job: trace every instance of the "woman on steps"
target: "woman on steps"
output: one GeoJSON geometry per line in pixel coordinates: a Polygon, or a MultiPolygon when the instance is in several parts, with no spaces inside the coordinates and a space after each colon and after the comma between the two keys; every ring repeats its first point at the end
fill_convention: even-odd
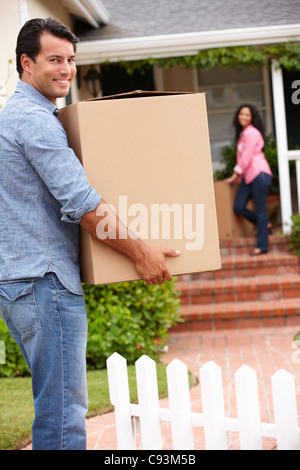
{"type": "Polygon", "coordinates": [[[233,123],[236,132],[237,148],[237,163],[234,169],[233,175],[225,180],[228,184],[240,182],[234,206],[235,213],[242,216],[252,223],[257,227],[257,244],[251,255],[259,255],[268,252],[268,234],[272,225],[268,223],[266,207],[266,199],[272,179],[272,172],[263,152],[264,146],[264,127],[261,119],[255,107],[248,104],[240,106],[236,112],[233,123]],[[246,208],[250,199],[253,199],[255,209],[252,211],[246,208]]]}

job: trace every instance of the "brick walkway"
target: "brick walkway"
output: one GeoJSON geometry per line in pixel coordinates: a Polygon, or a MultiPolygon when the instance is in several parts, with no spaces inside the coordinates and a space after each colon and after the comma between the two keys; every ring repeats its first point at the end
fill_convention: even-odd
{"type": "MultiPolygon", "coordinates": [[[[257,370],[259,389],[261,416],[261,421],[269,423],[273,422],[273,410],[271,392],[271,377],[279,369],[285,369],[295,376],[298,405],[298,410],[300,414],[300,356],[293,347],[293,338],[300,329],[300,321],[294,318],[291,326],[277,326],[209,331],[189,333],[174,333],[170,336],[168,344],[168,352],[163,355],[163,362],[169,363],[176,358],[188,365],[189,370],[198,376],[199,368],[207,361],[213,360],[223,369],[223,377],[225,412],[227,417],[236,417],[236,411],[234,381],[234,372],[240,367],[245,364],[257,370]]],[[[87,420],[88,442],[88,450],[113,450],[117,448],[114,412],[92,418],[87,420]]],[[[190,391],[192,411],[202,412],[200,388],[199,384],[190,391]]],[[[162,431],[164,443],[164,449],[172,449],[170,424],[162,424],[162,431]]],[[[194,429],[195,449],[204,449],[204,440],[203,431],[194,429]]],[[[228,445],[230,449],[239,449],[239,443],[238,436],[232,433],[228,437],[228,445]]],[[[265,438],[263,444],[265,449],[272,449],[275,444],[274,440],[265,438]]],[[[168,398],[160,400],[160,407],[168,407],[168,398]]],[[[139,439],[136,448],[140,447],[139,439]]]]}
{"type": "MultiPolygon", "coordinates": [[[[236,417],[236,411],[234,381],[234,372],[240,367],[245,364],[257,370],[259,389],[261,416],[261,421],[269,423],[273,423],[273,410],[271,392],[271,377],[279,369],[283,368],[295,375],[299,416],[300,418],[300,354],[296,356],[293,347],[293,338],[300,329],[300,322],[295,326],[274,327],[236,330],[226,330],[210,332],[184,333],[173,333],[169,340],[169,351],[162,356],[165,363],[170,363],[173,359],[178,358],[188,365],[189,370],[197,376],[199,369],[206,361],[213,360],[223,369],[223,377],[225,412],[227,417],[236,417]]],[[[116,434],[114,422],[114,413],[107,414],[87,420],[88,432],[88,450],[116,450],[116,434]]],[[[200,385],[199,384],[190,391],[192,411],[202,412],[201,403],[200,385]]],[[[163,424],[162,429],[164,444],[164,449],[172,449],[170,424],[163,424]]],[[[195,449],[204,449],[204,441],[203,430],[194,430],[195,449]]],[[[238,436],[232,433],[228,438],[228,445],[230,449],[239,449],[238,436]]],[[[275,444],[275,440],[264,438],[263,444],[265,449],[272,449],[275,444]]],[[[168,398],[160,400],[160,407],[168,407],[168,398]]],[[[139,440],[136,447],[139,448],[139,440]]]]}
{"type": "MultiPolygon", "coordinates": [[[[273,422],[273,410],[271,392],[271,377],[279,369],[285,369],[293,374],[296,380],[298,409],[300,417],[300,354],[294,357],[293,339],[300,326],[299,320],[297,326],[287,327],[263,327],[259,328],[234,330],[219,330],[212,332],[204,332],[197,334],[172,336],[169,353],[163,358],[169,362],[175,355],[188,364],[190,370],[197,374],[198,368],[207,361],[213,360],[222,368],[224,393],[225,413],[227,417],[237,417],[236,412],[234,381],[234,374],[244,363],[257,371],[260,401],[261,421],[269,423],[273,422]]],[[[193,411],[201,411],[200,387],[198,385],[191,393],[193,411]]],[[[239,448],[238,435],[228,435],[228,445],[230,449],[239,448]]],[[[204,449],[203,434],[198,433],[197,448],[204,449]]],[[[269,449],[273,447],[275,442],[264,438],[264,448],[269,449]]]]}
{"type": "MultiPolygon", "coordinates": [[[[271,377],[279,369],[285,369],[293,374],[296,382],[298,413],[300,413],[300,350],[294,349],[293,338],[300,330],[300,281],[298,259],[288,253],[282,236],[271,236],[270,241],[270,253],[256,258],[248,256],[254,239],[239,239],[223,242],[221,247],[222,257],[222,270],[197,276],[183,276],[179,281],[178,285],[181,290],[181,309],[185,322],[172,330],[168,344],[168,351],[161,360],[169,364],[174,358],[182,360],[194,374],[198,377],[200,367],[207,361],[214,361],[223,369],[223,376],[225,412],[227,417],[236,417],[234,378],[235,371],[244,364],[254,368],[257,372],[260,399],[261,421],[268,423],[273,423],[273,412],[271,392],[271,377]]],[[[114,412],[87,419],[88,450],[117,450],[115,422],[114,412]]],[[[202,412],[201,403],[200,384],[190,391],[192,411],[202,412]]],[[[172,449],[170,424],[162,424],[163,449],[172,449]]],[[[203,431],[194,429],[195,449],[204,449],[204,440],[203,431]]],[[[238,435],[231,433],[228,437],[228,448],[239,449],[238,435]]],[[[274,440],[264,438],[264,449],[272,449],[275,444],[274,440]]],[[[160,407],[168,407],[168,398],[160,401],[160,407]]],[[[140,448],[139,437],[136,448],[140,448]]]]}

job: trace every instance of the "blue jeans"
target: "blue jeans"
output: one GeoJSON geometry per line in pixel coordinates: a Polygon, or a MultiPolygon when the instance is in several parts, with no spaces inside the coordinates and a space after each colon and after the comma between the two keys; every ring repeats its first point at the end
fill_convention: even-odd
{"type": "Polygon", "coordinates": [[[60,282],[54,273],[48,273],[43,278],[0,283],[0,312],[13,337],[18,344],[31,372],[35,414],[35,418],[32,426],[32,450],[86,450],[86,431],[85,416],[87,409],[86,364],[87,323],[84,296],[70,293],[60,282]]]}
{"type": "Polygon", "coordinates": [[[257,227],[257,243],[256,247],[264,251],[268,251],[268,220],[266,208],[266,200],[272,179],[271,176],[265,173],[260,173],[250,184],[246,184],[243,179],[238,190],[234,206],[234,211],[245,218],[257,227]],[[254,212],[246,208],[246,206],[250,199],[253,199],[255,208],[254,212]]]}

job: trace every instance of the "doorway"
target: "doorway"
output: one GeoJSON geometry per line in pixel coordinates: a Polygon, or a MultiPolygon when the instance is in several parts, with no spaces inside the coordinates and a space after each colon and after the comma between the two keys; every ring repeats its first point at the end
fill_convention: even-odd
{"type": "Polygon", "coordinates": [[[124,66],[120,64],[101,64],[101,72],[102,92],[103,96],[107,96],[117,94],[134,91],[134,90],[153,91],[155,90],[152,67],[147,69],[140,70],[136,70],[131,74],[129,74],[124,66]]]}

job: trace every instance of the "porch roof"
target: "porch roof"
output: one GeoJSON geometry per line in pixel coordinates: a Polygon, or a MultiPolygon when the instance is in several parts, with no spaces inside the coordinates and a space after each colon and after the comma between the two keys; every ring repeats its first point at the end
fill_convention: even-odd
{"type": "Polygon", "coordinates": [[[77,54],[77,65],[104,62],[102,61],[135,60],[152,57],[172,57],[182,55],[194,55],[202,49],[240,45],[275,43],[291,41],[300,41],[300,23],[298,13],[300,9],[300,0],[247,0],[247,2],[238,0],[157,0],[140,0],[136,3],[131,0],[102,0],[102,4],[106,7],[110,15],[110,19],[108,23],[95,28],[83,23],[78,24],[75,30],[80,39],[77,54]]]}
{"type": "Polygon", "coordinates": [[[107,9],[112,17],[105,26],[98,28],[91,28],[80,33],[80,40],[100,40],[127,38],[188,33],[241,28],[250,28],[271,26],[299,24],[300,0],[250,0],[244,1],[236,0],[140,0],[136,2],[132,0],[102,0],[101,2],[107,9]]]}

